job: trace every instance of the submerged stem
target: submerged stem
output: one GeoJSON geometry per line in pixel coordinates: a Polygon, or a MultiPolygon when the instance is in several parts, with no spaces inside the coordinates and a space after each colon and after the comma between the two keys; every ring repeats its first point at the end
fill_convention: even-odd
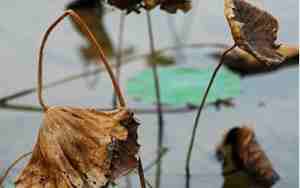
{"type": "Polygon", "coordinates": [[[3,176],[1,177],[0,178],[0,185],[1,187],[7,177],[9,173],[15,165],[23,159],[32,154],[32,152],[27,152],[29,153],[26,153],[17,158],[8,168],[5,172],[3,176]]]}
{"type": "MultiPolygon", "coordinates": [[[[156,96],[157,111],[159,131],[158,132],[158,143],[157,154],[159,157],[159,154],[163,145],[164,125],[164,121],[163,116],[161,99],[160,92],[160,85],[158,72],[156,63],[152,63],[151,67],[152,67],[153,76],[155,88],[156,96]]],[[[149,33],[150,44],[151,56],[154,56],[155,54],[154,40],[153,33],[151,17],[149,10],[148,12],[147,10],[148,35],[149,33]]],[[[158,162],[156,173],[156,180],[155,187],[158,188],[160,187],[161,166],[161,159],[159,159],[158,162]]]]}
{"type": "Polygon", "coordinates": [[[219,70],[224,62],[225,56],[232,50],[237,46],[235,45],[234,45],[228,49],[223,53],[219,63],[215,69],[212,75],[210,80],[203,97],[196,116],[194,123],[193,129],[192,131],[192,135],[189,146],[186,161],[186,167],[185,167],[187,179],[189,179],[190,175],[190,162],[193,148],[195,140],[197,128],[198,126],[200,117],[206,101],[208,95],[215,78],[219,70]]]}
{"type": "Polygon", "coordinates": [[[43,37],[41,45],[39,49],[38,64],[38,96],[39,102],[42,107],[44,111],[46,111],[48,107],[47,106],[44,102],[42,96],[42,89],[43,87],[42,72],[43,52],[45,48],[47,40],[50,34],[53,30],[65,17],[70,16],[75,20],[77,24],[81,27],[87,36],[90,41],[94,44],[100,55],[100,57],[109,75],[113,85],[115,91],[119,99],[119,102],[121,107],[125,107],[126,105],[125,101],[120,88],[113,73],[112,69],[109,64],[107,59],[103,52],[102,48],[101,47],[97,41],[95,37],[90,30],[87,25],[81,18],[77,13],[72,10],[68,10],[66,11],[49,26],[43,37]]]}

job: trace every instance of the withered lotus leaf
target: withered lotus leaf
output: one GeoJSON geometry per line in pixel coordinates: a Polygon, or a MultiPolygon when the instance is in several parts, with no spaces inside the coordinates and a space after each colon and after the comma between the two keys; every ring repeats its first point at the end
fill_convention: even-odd
{"type": "Polygon", "coordinates": [[[126,10],[128,13],[132,11],[138,11],[140,7],[142,0],[107,0],[107,3],[111,5],[116,7],[121,10],[126,10]]]}
{"type": "MultiPolygon", "coordinates": [[[[225,136],[223,141],[220,145],[217,150],[218,158],[223,160],[223,175],[225,179],[224,185],[232,185],[230,181],[235,181],[235,185],[241,180],[240,183],[241,186],[236,186],[234,187],[269,187],[275,184],[280,178],[276,171],[274,170],[270,161],[261,147],[257,141],[253,130],[246,126],[241,127],[236,127],[231,129],[225,136]],[[245,182],[248,186],[242,186],[245,182]]],[[[231,187],[229,186],[223,186],[226,187],[231,187]]]]}
{"type": "Polygon", "coordinates": [[[173,14],[177,13],[177,10],[180,10],[184,12],[185,13],[192,9],[192,5],[190,0],[162,0],[160,8],[163,10],[167,11],[169,13],[173,14]]]}
{"type": "Polygon", "coordinates": [[[268,65],[279,64],[284,61],[284,57],[276,51],[279,45],[275,44],[277,38],[277,34],[279,26],[278,21],[271,14],[252,5],[244,0],[225,0],[225,16],[230,26],[232,35],[237,46],[251,54],[255,57],[260,61],[268,65]]]}
{"type": "Polygon", "coordinates": [[[192,5],[190,0],[107,0],[106,2],[111,5],[116,7],[121,10],[126,10],[128,14],[129,13],[133,11],[139,13],[141,8],[148,10],[154,9],[156,7],[160,5],[160,8],[165,11],[173,14],[177,12],[177,10],[182,10],[183,12],[187,12],[191,9],[192,5]]]}
{"type": "Polygon", "coordinates": [[[143,0],[144,2],[144,4],[145,8],[149,10],[154,8],[159,4],[160,0],[143,0]]]}
{"type": "Polygon", "coordinates": [[[137,167],[138,163],[136,156],[139,146],[137,143],[137,128],[138,124],[135,120],[132,113],[126,109],[122,109],[106,112],[101,112],[91,109],[86,109],[63,107],[51,107],[45,113],[42,126],[40,129],[36,144],[33,151],[32,158],[17,179],[16,184],[16,188],[29,188],[33,187],[58,188],[68,187],[85,188],[97,188],[105,186],[108,182],[128,173],[131,170],[137,167]]]}
{"type": "MultiPolygon", "coordinates": [[[[225,66],[226,66],[233,71],[241,75],[245,75],[261,73],[268,72],[280,69],[289,66],[299,64],[298,58],[299,54],[299,47],[291,45],[286,45],[282,44],[276,51],[284,57],[284,62],[280,64],[272,66],[268,66],[259,62],[254,56],[243,50],[239,48],[234,49],[226,55],[224,62],[225,66]]],[[[212,55],[214,58],[219,59],[221,55],[221,54],[217,53],[212,55]]]]}

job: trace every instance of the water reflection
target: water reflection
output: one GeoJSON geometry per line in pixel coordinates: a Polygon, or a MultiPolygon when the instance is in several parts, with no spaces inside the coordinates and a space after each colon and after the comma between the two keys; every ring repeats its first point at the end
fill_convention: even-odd
{"type": "Polygon", "coordinates": [[[224,178],[223,188],[269,188],[279,181],[279,176],[275,170],[274,170],[270,161],[256,140],[254,132],[251,128],[245,127],[236,127],[229,130],[227,134],[224,137],[224,139],[217,149],[217,156],[218,160],[222,162],[222,167],[223,171],[222,174],[224,178]]]}
{"type": "MultiPolygon", "coordinates": [[[[67,5],[65,9],[72,9],[83,18],[101,46],[105,54],[109,58],[115,55],[115,51],[110,37],[107,32],[103,22],[104,14],[104,8],[100,0],[76,0],[67,5]]],[[[89,65],[97,60],[98,56],[98,53],[95,47],[89,43],[89,39],[86,36],[83,30],[77,25],[71,17],[73,28],[84,38],[85,38],[87,43],[84,45],[80,46],[79,50],[82,58],[84,59],[84,68],[89,70],[89,65]]],[[[98,77],[94,76],[91,80],[87,80],[87,83],[90,88],[93,88],[97,83],[98,77]]]]}
{"type": "MultiPolygon", "coordinates": [[[[95,36],[97,40],[102,47],[106,56],[111,57],[114,55],[115,51],[110,37],[106,30],[103,22],[104,14],[104,8],[101,2],[97,0],[78,0],[73,2],[72,2],[65,7],[68,9],[72,9],[84,19],[88,26],[95,36]]],[[[87,63],[97,59],[98,55],[95,47],[91,45],[88,41],[88,39],[81,28],[72,20],[72,25],[73,23],[74,28],[82,37],[86,39],[87,44],[80,47],[80,52],[82,56],[86,61],[87,63]]]]}

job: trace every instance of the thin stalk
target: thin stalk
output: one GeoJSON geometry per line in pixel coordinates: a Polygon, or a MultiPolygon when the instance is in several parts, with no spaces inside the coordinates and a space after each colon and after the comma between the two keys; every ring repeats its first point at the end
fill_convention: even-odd
{"type": "Polygon", "coordinates": [[[116,80],[111,67],[107,60],[107,59],[103,52],[101,47],[97,41],[95,37],[90,30],[87,25],[81,18],[77,13],[71,10],[67,10],[67,11],[51,24],[45,33],[42,39],[42,42],[39,50],[38,63],[38,96],[39,102],[45,112],[48,108],[47,106],[44,102],[42,96],[42,90],[43,86],[42,73],[43,52],[45,48],[47,40],[50,34],[54,29],[65,17],[70,16],[75,20],[77,24],[81,27],[87,36],[90,41],[94,44],[100,55],[100,57],[109,75],[113,85],[115,91],[119,99],[119,102],[121,107],[125,107],[126,105],[125,101],[120,88],[116,80]]]}
{"type": "Polygon", "coordinates": [[[8,168],[5,172],[3,176],[1,177],[0,178],[0,186],[3,186],[3,184],[9,173],[15,165],[21,161],[23,159],[32,154],[32,152],[27,152],[29,153],[26,153],[17,158],[8,168]]]}
{"type": "Polygon", "coordinates": [[[146,186],[143,167],[142,161],[139,155],[138,157],[138,171],[141,187],[142,188],[146,188],[146,186]]]}
{"type": "MultiPolygon", "coordinates": [[[[152,69],[154,82],[156,94],[157,115],[158,121],[158,129],[159,127],[158,134],[158,149],[157,154],[158,156],[161,149],[163,146],[164,126],[164,122],[162,108],[160,92],[160,88],[159,77],[156,63],[154,63],[151,65],[152,69]]],[[[148,12],[147,10],[148,35],[149,33],[150,45],[151,55],[154,56],[155,54],[155,50],[153,33],[151,17],[149,10],[148,12]]],[[[161,159],[159,159],[156,171],[156,183],[155,181],[156,188],[159,188],[160,186],[161,172],[161,159]]]]}
{"type": "MultiPolygon", "coordinates": [[[[48,83],[43,85],[43,89],[46,89],[54,87],[62,84],[80,79],[89,76],[95,75],[106,70],[104,69],[106,68],[100,67],[93,70],[84,71],[84,72],[68,76],[64,78],[48,83]]],[[[228,47],[227,45],[219,43],[195,43],[193,44],[185,44],[181,46],[172,46],[160,49],[157,50],[156,53],[162,53],[168,51],[170,51],[182,48],[189,48],[193,49],[198,48],[204,48],[211,47],[220,48],[224,48],[228,47]]],[[[37,88],[35,87],[31,87],[33,88],[26,89],[12,94],[4,97],[0,98],[0,104],[3,104],[20,97],[23,97],[36,92],[37,88]]],[[[136,55],[129,57],[128,57],[122,61],[122,65],[127,64],[133,61],[141,58],[145,58],[149,56],[149,54],[139,54],[141,55],[136,55]]],[[[116,67],[116,64],[112,64],[111,67],[116,67]]]]}
{"type": "Polygon", "coordinates": [[[203,97],[200,105],[195,119],[193,128],[192,135],[189,146],[186,161],[186,167],[185,167],[187,179],[189,179],[190,175],[190,164],[192,152],[195,140],[197,128],[198,126],[200,117],[202,112],[208,95],[215,78],[219,70],[224,62],[225,56],[232,50],[237,46],[235,45],[234,45],[228,49],[223,53],[219,63],[215,69],[212,75],[210,80],[203,97]]]}
{"type": "MultiPolygon", "coordinates": [[[[118,45],[118,49],[116,59],[116,80],[119,85],[120,83],[121,70],[122,62],[122,58],[123,40],[124,33],[125,17],[126,15],[123,13],[121,13],[120,18],[119,32],[118,45]]],[[[115,92],[114,91],[112,102],[114,109],[117,105],[117,97],[115,92]]]]}

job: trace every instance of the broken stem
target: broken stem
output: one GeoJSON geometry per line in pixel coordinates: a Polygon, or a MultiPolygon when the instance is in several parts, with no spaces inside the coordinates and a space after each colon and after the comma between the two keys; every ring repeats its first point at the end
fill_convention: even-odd
{"type": "Polygon", "coordinates": [[[119,102],[121,107],[125,107],[126,105],[125,101],[120,88],[116,80],[111,67],[110,66],[106,57],[103,52],[101,47],[92,33],[85,22],[83,21],[77,13],[71,10],[68,10],[56,20],[52,23],[45,33],[43,37],[41,45],[39,49],[38,64],[38,96],[39,102],[42,107],[44,111],[46,111],[48,107],[47,106],[44,102],[42,96],[42,89],[43,87],[42,72],[43,52],[48,38],[50,34],[53,30],[65,17],[70,16],[75,20],[77,24],[81,27],[91,42],[94,44],[100,55],[100,57],[109,75],[113,85],[115,91],[119,99],[119,102]]]}
{"type": "MultiPolygon", "coordinates": [[[[155,87],[156,97],[157,113],[158,119],[158,129],[159,127],[158,134],[158,143],[157,154],[159,157],[159,152],[160,152],[163,145],[164,126],[164,122],[162,108],[160,92],[160,88],[159,77],[156,63],[152,63],[151,66],[153,74],[154,83],[155,87]]],[[[147,11],[148,34],[149,36],[150,44],[151,56],[153,57],[155,56],[155,52],[154,41],[152,25],[151,16],[149,11],[147,11]]],[[[156,180],[155,187],[158,188],[160,187],[161,167],[161,159],[159,159],[156,172],[156,180]]]]}
{"type": "Polygon", "coordinates": [[[190,175],[190,162],[193,148],[195,140],[196,134],[197,129],[200,117],[206,101],[208,95],[215,78],[219,70],[224,62],[225,56],[232,50],[237,46],[235,45],[234,45],[228,49],[223,53],[219,63],[215,69],[212,75],[210,80],[203,97],[196,116],[193,127],[192,134],[192,135],[189,146],[186,161],[186,167],[185,167],[187,179],[189,179],[190,175]]]}
{"type": "Polygon", "coordinates": [[[8,168],[5,172],[3,176],[1,177],[0,178],[0,186],[2,186],[9,173],[15,165],[23,159],[32,154],[32,152],[27,152],[29,153],[26,153],[17,158],[8,168]]]}

